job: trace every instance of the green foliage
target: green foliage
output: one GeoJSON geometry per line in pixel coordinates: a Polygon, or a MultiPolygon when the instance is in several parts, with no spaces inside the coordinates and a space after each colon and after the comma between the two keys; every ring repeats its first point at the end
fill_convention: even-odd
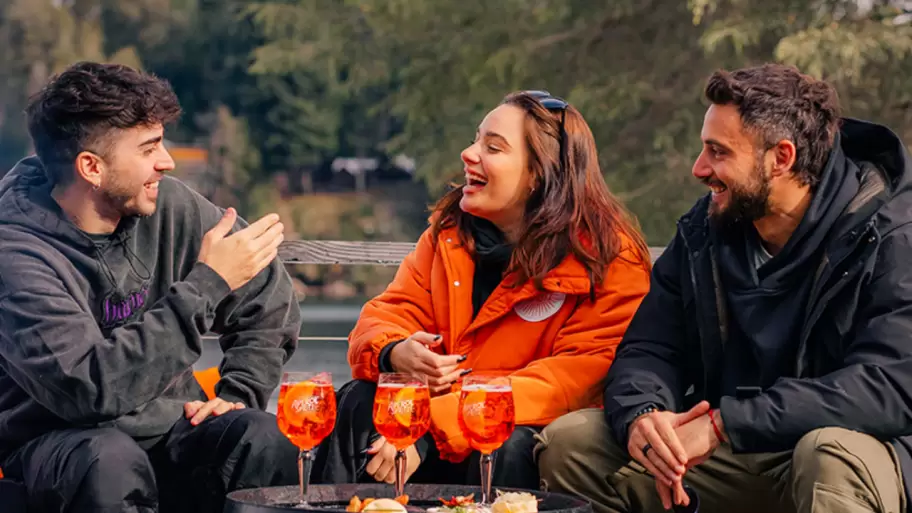
{"type": "Polygon", "coordinates": [[[638,216],[651,244],[664,244],[674,231],[674,221],[704,191],[690,175],[691,164],[700,148],[699,137],[705,105],[700,95],[706,78],[713,70],[773,61],[795,64],[806,72],[832,81],[838,88],[847,114],[886,123],[908,140],[912,140],[912,26],[909,1],[881,0],[614,0],[501,0],[493,3],[438,0],[10,0],[0,5],[0,165],[7,166],[28,149],[20,112],[28,95],[52,73],[79,59],[112,60],[145,67],[172,81],[187,114],[169,138],[221,148],[219,155],[230,160],[231,195],[256,183],[267,189],[274,173],[287,173],[294,186],[302,174],[324,170],[334,156],[391,157],[403,153],[417,159],[419,176],[434,198],[461,171],[459,152],[469,143],[479,122],[507,93],[520,89],[547,89],[573,103],[586,117],[598,142],[601,166],[609,186],[638,216]]]}
{"type": "Polygon", "coordinates": [[[260,48],[254,68],[260,73],[326,72],[327,83],[349,92],[372,88],[403,128],[378,141],[386,153],[405,153],[418,157],[419,173],[435,196],[462,168],[458,152],[470,141],[479,122],[510,90],[541,88],[565,97],[585,115],[598,141],[601,165],[609,185],[637,215],[652,244],[664,244],[673,232],[675,220],[703,191],[688,173],[700,146],[699,133],[705,108],[701,95],[706,76],[719,67],[733,68],[772,60],[796,64],[807,72],[833,81],[841,91],[847,114],[886,122],[902,134],[910,131],[909,64],[912,37],[898,2],[862,2],[843,0],[783,0],[757,3],[744,0],[694,0],[674,2],[636,0],[596,3],[585,0],[506,0],[499,2],[464,2],[453,0],[290,0],[259,3],[253,7],[268,43],[260,48]]]}

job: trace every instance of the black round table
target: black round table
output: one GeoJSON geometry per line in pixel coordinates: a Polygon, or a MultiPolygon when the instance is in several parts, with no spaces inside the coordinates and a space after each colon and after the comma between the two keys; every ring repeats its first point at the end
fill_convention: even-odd
{"type": "MultiPolygon", "coordinates": [[[[362,498],[394,498],[393,486],[385,484],[341,484],[339,485],[309,485],[308,502],[313,508],[298,508],[294,506],[299,498],[299,489],[295,486],[261,488],[235,491],[228,493],[224,513],[285,513],[300,512],[325,513],[329,511],[343,512],[353,496],[362,498]]],[[[441,506],[440,498],[448,499],[454,496],[463,496],[474,493],[476,499],[482,495],[480,487],[453,485],[439,485],[407,484],[404,491],[409,497],[409,507],[422,509],[441,506]]],[[[590,503],[567,495],[528,490],[502,489],[506,491],[526,491],[540,498],[539,512],[570,513],[593,513],[590,503]]],[[[496,497],[496,489],[491,493],[496,497]]]]}

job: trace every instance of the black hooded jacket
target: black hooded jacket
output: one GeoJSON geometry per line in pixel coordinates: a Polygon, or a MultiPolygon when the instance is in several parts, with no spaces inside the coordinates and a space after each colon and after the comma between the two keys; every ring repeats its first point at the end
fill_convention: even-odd
{"type": "Polygon", "coordinates": [[[626,446],[629,423],[639,409],[650,404],[670,411],[684,411],[704,398],[720,410],[735,453],[779,452],[792,449],[802,436],[819,427],[842,427],[892,442],[899,452],[909,493],[912,465],[912,323],[912,158],[898,137],[886,127],[846,118],[823,175],[843,177],[835,183],[821,187],[813,201],[818,204],[831,203],[832,196],[851,189],[850,198],[828,222],[820,209],[814,210],[793,237],[802,238],[800,251],[785,250],[760,268],[761,279],[804,258],[798,274],[787,274],[787,278],[802,277],[795,290],[803,290],[802,300],[786,315],[777,317],[775,308],[765,308],[765,324],[795,322],[780,339],[778,349],[788,356],[778,359],[777,377],[744,381],[726,374],[731,355],[753,330],[744,327],[745,311],[731,312],[748,304],[725,288],[732,283],[731,249],[723,244],[708,219],[709,197],[702,198],[679,222],[677,234],[655,265],[650,289],[628,329],[605,382],[605,414],[619,442],[626,446]]]}

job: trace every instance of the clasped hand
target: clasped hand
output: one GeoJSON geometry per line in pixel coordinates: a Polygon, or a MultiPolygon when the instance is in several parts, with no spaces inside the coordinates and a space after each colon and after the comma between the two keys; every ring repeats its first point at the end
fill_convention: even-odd
{"type": "Polygon", "coordinates": [[[635,420],[631,426],[628,439],[628,452],[634,459],[645,467],[656,479],[656,487],[664,507],[669,510],[673,504],[689,505],[689,498],[683,487],[683,477],[687,470],[707,460],[721,443],[713,429],[709,403],[702,401],[685,413],[661,412],[654,412],[643,415],[635,420]],[[648,450],[644,453],[643,449],[648,446],[648,450]]]}

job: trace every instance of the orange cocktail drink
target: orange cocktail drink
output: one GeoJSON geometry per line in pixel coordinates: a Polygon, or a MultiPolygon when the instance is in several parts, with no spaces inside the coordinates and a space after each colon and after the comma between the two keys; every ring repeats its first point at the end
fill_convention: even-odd
{"type": "Polygon", "coordinates": [[[284,382],[281,386],[278,402],[278,425],[281,432],[296,446],[302,450],[309,450],[315,447],[332,432],[336,418],[336,410],[335,393],[332,384],[316,383],[309,381],[305,381],[294,384],[284,382]]]}
{"type": "Polygon", "coordinates": [[[506,376],[492,376],[476,375],[466,377],[461,386],[458,414],[459,425],[470,446],[482,454],[481,461],[482,493],[481,504],[489,504],[492,466],[492,453],[501,446],[513,433],[515,426],[515,411],[511,379],[506,376]]]}
{"type": "Polygon", "coordinates": [[[334,428],[336,417],[336,404],[335,393],[330,373],[300,373],[290,372],[284,374],[280,388],[277,412],[277,422],[280,430],[299,450],[299,461],[300,505],[306,505],[307,486],[312,462],[312,449],[330,434],[334,428]]]}
{"type": "Polygon", "coordinates": [[[397,373],[382,373],[379,380],[373,407],[373,422],[378,433],[397,449],[396,463],[396,497],[404,494],[405,450],[428,432],[430,425],[430,394],[426,378],[397,373]]]}

